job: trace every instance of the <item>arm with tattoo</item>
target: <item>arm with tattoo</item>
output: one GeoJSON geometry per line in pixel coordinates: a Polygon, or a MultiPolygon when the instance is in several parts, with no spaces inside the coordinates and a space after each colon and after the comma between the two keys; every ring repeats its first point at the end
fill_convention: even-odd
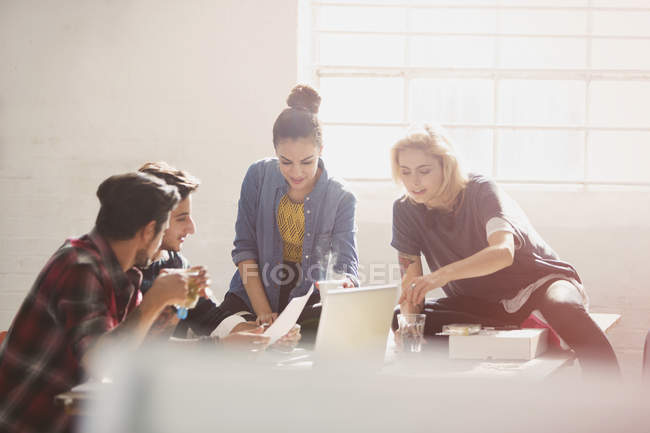
{"type": "MultiPolygon", "coordinates": [[[[401,252],[398,252],[398,260],[399,262],[402,281],[401,287],[402,291],[409,290],[409,286],[414,279],[423,275],[422,264],[420,256],[412,255],[401,252]]],[[[402,303],[400,307],[402,312],[406,313],[417,312],[421,311],[422,306],[416,306],[412,304],[402,303]]]]}
{"type": "Polygon", "coordinates": [[[146,339],[169,339],[174,332],[180,320],[178,316],[175,308],[171,306],[166,306],[161,312],[151,326],[146,339]]]}

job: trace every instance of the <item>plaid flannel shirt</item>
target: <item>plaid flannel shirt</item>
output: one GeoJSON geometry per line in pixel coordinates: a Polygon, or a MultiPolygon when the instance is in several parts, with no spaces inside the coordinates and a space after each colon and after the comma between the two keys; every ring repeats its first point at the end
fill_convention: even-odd
{"type": "Polygon", "coordinates": [[[136,268],[124,273],[112,250],[105,239],[94,230],[89,234],[77,239],[69,239],[50,259],[39,275],[19,310],[0,349],[0,432],[23,432],[70,431],[71,419],[54,402],[54,397],[88,379],[79,364],[87,349],[101,336],[117,326],[141,301],[142,295],[139,289],[142,276],[136,268]]]}

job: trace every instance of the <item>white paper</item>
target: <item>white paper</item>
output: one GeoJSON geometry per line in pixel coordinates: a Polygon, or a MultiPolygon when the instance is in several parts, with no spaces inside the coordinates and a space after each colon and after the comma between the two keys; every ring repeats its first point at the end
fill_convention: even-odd
{"type": "Polygon", "coordinates": [[[291,300],[282,312],[268,329],[264,333],[264,335],[269,336],[270,340],[269,344],[273,344],[289,332],[296,323],[306,304],[314,289],[313,285],[306,294],[300,297],[296,297],[291,300]]]}

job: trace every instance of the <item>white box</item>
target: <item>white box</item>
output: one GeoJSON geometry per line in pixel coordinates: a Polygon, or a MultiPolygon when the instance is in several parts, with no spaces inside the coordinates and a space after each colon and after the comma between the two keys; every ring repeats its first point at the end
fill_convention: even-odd
{"type": "Polygon", "coordinates": [[[466,336],[449,336],[449,355],[450,359],[511,360],[530,360],[542,354],[547,349],[548,329],[521,329],[517,330],[481,330],[479,334],[466,336]]]}

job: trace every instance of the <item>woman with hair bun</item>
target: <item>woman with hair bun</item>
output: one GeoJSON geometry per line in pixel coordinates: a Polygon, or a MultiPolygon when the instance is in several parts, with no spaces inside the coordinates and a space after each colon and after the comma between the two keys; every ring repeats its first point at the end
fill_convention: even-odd
{"type": "MultiPolygon", "coordinates": [[[[249,167],[242,184],[235,229],[236,233],[232,257],[237,269],[221,307],[235,313],[242,311],[250,312],[259,323],[272,323],[292,298],[305,295],[313,282],[334,277],[328,274],[328,269],[339,278],[345,278],[348,286],[358,286],[358,259],[355,235],[355,216],[356,198],[340,181],[329,177],[321,156],[323,147],[322,129],[317,115],[321,99],[317,92],[309,86],[299,85],[293,88],[287,100],[288,107],[279,114],[273,127],[273,141],[276,157],[257,161],[249,167]]],[[[312,306],[320,301],[319,292],[313,292],[299,321],[303,327],[303,336],[309,321],[316,325],[320,312],[318,307],[312,306]]]]}
{"type": "Polygon", "coordinates": [[[606,337],[587,312],[587,298],[577,272],[569,263],[562,261],[535,230],[520,207],[491,180],[479,175],[468,175],[463,172],[444,133],[427,125],[413,130],[391,147],[391,165],[394,180],[405,187],[406,194],[393,204],[393,247],[397,250],[402,274],[402,293],[399,301],[401,312],[426,314],[425,333],[431,335],[440,332],[443,325],[454,323],[478,323],[489,326],[519,325],[533,312],[546,322],[576,353],[584,372],[596,374],[602,369],[618,375],[618,363],[612,348],[606,337]],[[425,293],[440,287],[448,297],[425,301],[425,293]],[[431,273],[424,275],[420,255],[425,257],[431,273]]]}

